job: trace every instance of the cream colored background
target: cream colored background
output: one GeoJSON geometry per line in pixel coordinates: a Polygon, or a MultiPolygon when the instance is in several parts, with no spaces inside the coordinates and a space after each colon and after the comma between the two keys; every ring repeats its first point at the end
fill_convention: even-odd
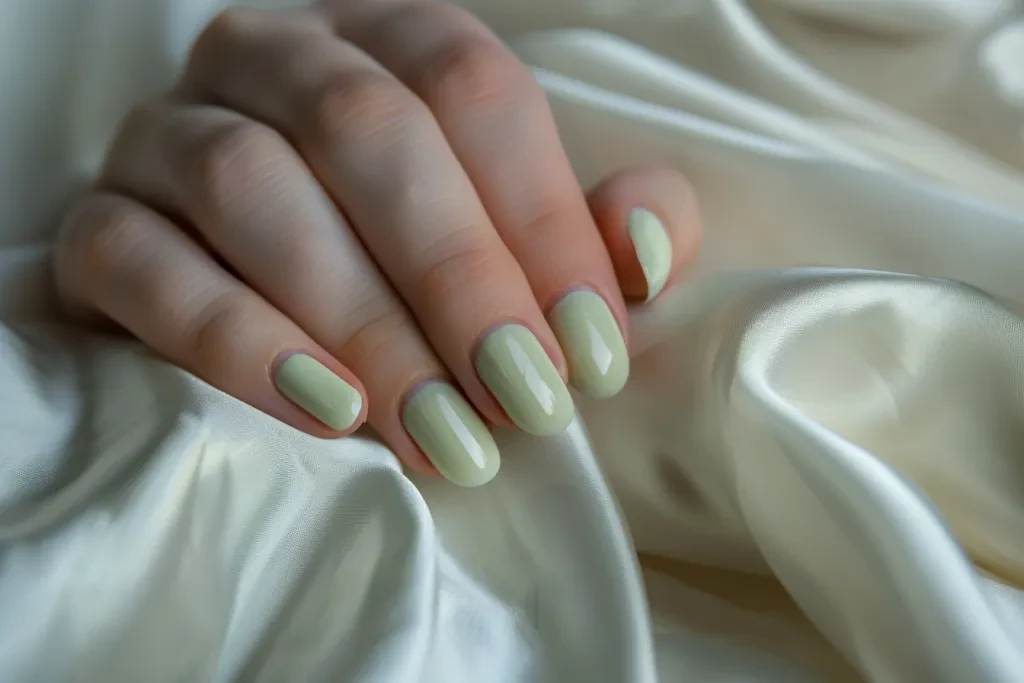
{"type": "Polygon", "coordinates": [[[364,438],[329,444],[298,435],[123,343],[83,337],[25,321],[46,316],[45,242],[69,197],[96,165],[116,120],[133,101],[168,85],[194,34],[219,6],[205,0],[38,0],[0,3],[0,212],[3,327],[0,390],[0,681],[87,681],[630,682],[1024,682],[1024,372],[1020,307],[1024,295],[1024,8],[1007,0],[614,0],[563,2],[480,0],[471,4],[533,68],[548,91],[577,171],[587,185],[614,168],[640,161],[668,161],[685,171],[697,186],[706,223],[706,245],[688,284],[633,322],[642,353],[627,391],[614,401],[581,405],[581,420],[562,438],[542,440],[502,433],[503,472],[492,486],[471,492],[404,478],[390,452],[364,438]],[[838,269],[881,270],[960,280],[995,296],[942,280],[838,269]]]}

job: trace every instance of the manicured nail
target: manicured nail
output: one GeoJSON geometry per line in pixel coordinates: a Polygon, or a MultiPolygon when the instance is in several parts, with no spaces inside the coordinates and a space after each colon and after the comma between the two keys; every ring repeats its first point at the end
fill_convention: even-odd
{"type": "Polygon", "coordinates": [[[572,421],[575,411],[571,395],[541,344],[526,327],[516,324],[507,324],[495,330],[481,343],[475,363],[478,374],[513,422],[524,431],[539,436],[553,435],[562,432],[572,421]]]}
{"type": "Polygon", "coordinates": [[[329,369],[308,355],[294,354],[285,360],[280,366],[274,379],[277,387],[281,393],[301,408],[332,429],[343,431],[353,426],[358,418],[362,405],[362,396],[357,390],[329,369]]]}
{"type": "Polygon", "coordinates": [[[610,309],[602,297],[590,290],[576,290],[565,296],[553,309],[550,316],[550,323],[568,361],[571,383],[584,394],[596,398],[606,398],[617,394],[626,383],[629,373],[629,358],[627,348],[618,324],[610,309]]]}
{"type": "Polygon", "coordinates": [[[497,473],[500,466],[500,458],[497,446],[487,427],[474,410],[456,389],[447,383],[434,381],[415,389],[402,411],[402,420],[407,431],[442,476],[459,486],[474,487],[488,483],[497,473]]]}
{"type": "Polygon", "coordinates": [[[661,291],[665,285],[671,271],[672,259],[672,243],[661,220],[648,209],[638,208],[631,211],[628,218],[628,233],[647,282],[647,302],[653,300],[661,291]]]}

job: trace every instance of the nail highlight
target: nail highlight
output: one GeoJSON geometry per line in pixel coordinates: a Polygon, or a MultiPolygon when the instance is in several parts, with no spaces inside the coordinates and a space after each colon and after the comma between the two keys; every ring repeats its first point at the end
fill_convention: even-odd
{"type": "Polygon", "coordinates": [[[493,479],[500,467],[499,451],[487,427],[462,395],[453,387],[445,382],[435,381],[415,389],[402,410],[402,421],[409,434],[442,476],[459,486],[472,487],[483,485],[493,479]]]}
{"type": "Polygon", "coordinates": [[[362,396],[356,389],[315,359],[305,354],[294,354],[285,360],[280,366],[274,378],[278,390],[286,397],[301,408],[332,429],[343,431],[352,427],[358,418],[362,405],[362,396]]]}
{"type": "Polygon", "coordinates": [[[627,230],[647,282],[647,293],[646,302],[653,300],[663,289],[671,272],[672,258],[672,244],[662,221],[648,209],[638,208],[630,212],[627,222],[627,230]]]}
{"type": "Polygon", "coordinates": [[[480,345],[475,362],[478,374],[513,422],[524,431],[539,436],[553,435],[562,432],[571,422],[575,413],[574,405],[568,390],[541,344],[527,328],[518,324],[506,324],[493,331],[480,345]]]}
{"type": "Polygon", "coordinates": [[[571,384],[585,394],[595,398],[606,398],[617,394],[626,383],[629,373],[629,357],[625,342],[618,324],[604,299],[592,290],[578,290],[569,293],[557,303],[550,315],[550,323],[568,360],[571,384]]]}

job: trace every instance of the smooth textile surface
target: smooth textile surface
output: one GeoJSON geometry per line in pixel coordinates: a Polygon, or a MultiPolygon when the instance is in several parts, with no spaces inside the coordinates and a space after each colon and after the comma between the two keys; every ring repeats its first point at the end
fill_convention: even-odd
{"type": "Polygon", "coordinates": [[[642,161],[669,162],[686,172],[696,186],[705,222],[705,246],[686,283],[632,319],[638,355],[627,390],[608,402],[577,400],[580,416],[565,436],[543,439],[501,432],[502,473],[478,491],[406,478],[394,457],[369,435],[329,443],[300,435],[124,342],[50,326],[44,250],[24,246],[45,239],[67,198],[97,162],[119,116],[132,101],[166,86],[216,3],[195,0],[38,0],[0,5],[0,136],[3,308],[0,401],[0,682],[238,681],[704,683],[1014,683],[1024,680],[1024,323],[1024,18],[1021,5],[999,0],[476,0],[470,3],[533,67],[549,95],[578,175],[588,185],[615,168],[642,161]]]}

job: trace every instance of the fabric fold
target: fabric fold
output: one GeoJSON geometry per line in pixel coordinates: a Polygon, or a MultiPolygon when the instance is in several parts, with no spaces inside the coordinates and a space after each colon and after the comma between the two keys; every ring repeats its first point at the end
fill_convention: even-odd
{"type": "MultiPolygon", "coordinates": [[[[372,433],[328,442],[297,433],[123,340],[55,327],[47,249],[0,250],[0,679],[6,682],[347,681],[354,683],[660,683],[748,681],[761,683],[1016,683],[1024,680],[1024,363],[1024,212],[1024,142],[1018,85],[1020,1],[656,0],[463,0],[525,60],[546,92],[575,171],[584,187],[633,164],[667,164],[686,173],[700,198],[703,250],[678,287],[631,314],[631,378],[614,400],[575,399],[578,417],[564,434],[546,439],[500,431],[501,473],[483,488],[468,490],[409,475],[372,433]]],[[[0,159],[3,245],[43,241],[78,177],[94,168],[123,107],[169,85],[196,32],[224,4],[219,0],[144,0],[128,14],[123,0],[84,0],[73,7],[89,30],[86,40],[50,40],[29,59],[5,59],[0,78],[16,107],[0,115],[0,133],[11,136],[0,159]],[[134,78],[122,78],[112,64],[137,65],[134,78]]],[[[58,0],[0,11],[20,39],[0,44],[0,54],[35,41],[58,0]]],[[[300,0],[252,0],[263,8],[295,6],[300,0]]]]}

